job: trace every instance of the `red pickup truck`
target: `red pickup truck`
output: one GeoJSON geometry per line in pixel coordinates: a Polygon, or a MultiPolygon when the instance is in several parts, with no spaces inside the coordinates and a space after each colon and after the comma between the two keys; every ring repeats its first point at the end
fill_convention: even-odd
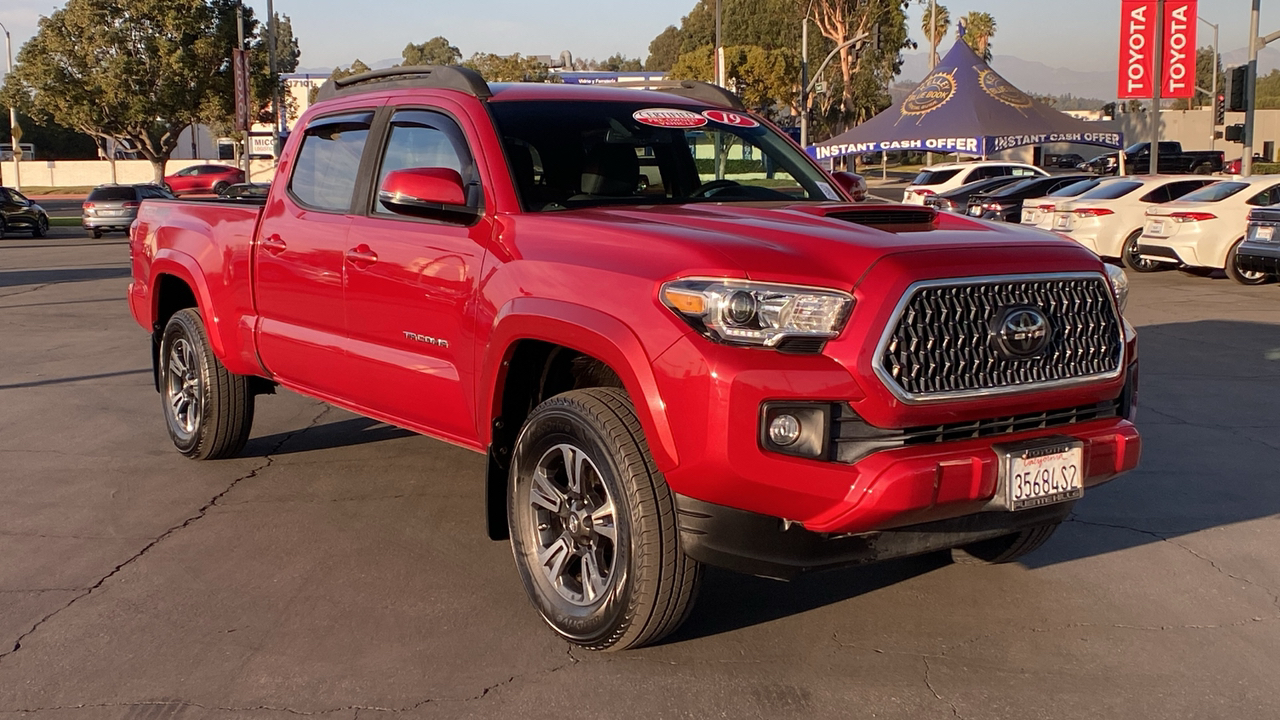
{"type": "Polygon", "coordinates": [[[488,535],[509,541],[530,601],[557,633],[584,647],[620,649],[654,642],[678,627],[690,611],[705,563],[782,579],[806,571],[950,549],[957,562],[1007,562],[1041,545],[1085,491],[1136,466],[1141,447],[1134,424],[1138,350],[1124,315],[1125,276],[1077,244],[1042,232],[897,204],[853,202],[851,177],[827,174],[782,133],[721,89],[691,82],[658,91],[545,84],[490,85],[463,68],[426,67],[378,71],[328,83],[285,144],[275,181],[263,205],[147,200],[132,230],[131,312],[152,337],[155,377],[170,435],[180,452],[199,460],[235,456],[249,436],[255,398],[278,385],[487,455],[488,535]]]}

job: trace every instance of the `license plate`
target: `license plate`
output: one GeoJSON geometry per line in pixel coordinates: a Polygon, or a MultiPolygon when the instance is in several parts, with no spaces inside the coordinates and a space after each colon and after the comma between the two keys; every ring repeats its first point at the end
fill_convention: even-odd
{"type": "Polygon", "coordinates": [[[1159,234],[1164,232],[1164,226],[1163,222],[1152,222],[1149,226],[1149,233],[1154,234],[1159,234]]]}
{"type": "Polygon", "coordinates": [[[100,210],[98,215],[105,217],[118,217],[124,214],[124,210],[100,210]]]}
{"type": "Polygon", "coordinates": [[[1083,496],[1083,442],[1064,438],[1057,438],[1047,442],[1043,440],[1017,445],[1000,447],[1002,466],[1001,486],[994,503],[1004,509],[1015,511],[1078,499],[1083,496]]]}
{"type": "Polygon", "coordinates": [[[1256,226],[1254,235],[1255,239],[1262,241],[1271,241],[1273,237],[1275,228],[1272,226],[1256,226]]]}
{"type": "Polygon", "coordinates": [[[1039,220],[1038,213],[1032,210],[1027,210],[1022,212],[1022,224],[1036,224],[1039,220]]]}
{"type": "Polygon", "coordinates": [[[1060,215],[1056,218],[1055,225],[1056,229],[1067,229],[1069,222],[1069,216],[1064,214],[1065,215],[1060,215]]]}

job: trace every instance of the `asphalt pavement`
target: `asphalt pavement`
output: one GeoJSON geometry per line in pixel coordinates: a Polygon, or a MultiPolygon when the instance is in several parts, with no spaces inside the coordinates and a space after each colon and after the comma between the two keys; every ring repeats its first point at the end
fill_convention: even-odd
{"type": "Polygon", "coordinates": [[[0,717],[69,720],[360,718],[773,718],[1031,719],[1046,718],[1272,718],[1280,716],[1280,482],[1280,290],[1166,273],[1134,276],[1129,316],[1141,333],[1142,368],[1139,419],[1146,445],[1140,470],[1088,493],[1050,543],[1021,563],[995,567],[956,567],[934,556],[806,577],[788,584],[711,570],[694,614],[679,633],[660,646],[612,655],[580,651],[555,638],[526,602],[507,545],[485,540],[480,456],[285,392],[261,399],[252,440],[241,458],[203,464],[182,459],[170,445],[151,381],[148,340],[126,309],[127,247],[121,235],[91,241],[76,228],[56,228],[48,240],[0,240],[0,717]]]}

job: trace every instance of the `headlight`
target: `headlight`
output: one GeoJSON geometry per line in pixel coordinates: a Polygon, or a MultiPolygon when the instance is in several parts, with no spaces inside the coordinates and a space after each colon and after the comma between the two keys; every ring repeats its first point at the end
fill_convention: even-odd
{"type": "Polygon", "coordinates": [[[1114,265],[1107,264],[1106,269],[1112,291],[1119,311],[1123,314],[1126,308],[1129,290],[1129,283],[1126,274],[1123,269],[1114,265]]]}
{"type": "Polygon", "coordinates": [[[735,344],[774,347],[787,338],[807,338],[826,339],[836,337],[843,328],[855,300],[850,294],[834,290],[727,279],[691,278],[665,283],[661,291],[663,302],[693,327],[712,339],[735,344]]]}

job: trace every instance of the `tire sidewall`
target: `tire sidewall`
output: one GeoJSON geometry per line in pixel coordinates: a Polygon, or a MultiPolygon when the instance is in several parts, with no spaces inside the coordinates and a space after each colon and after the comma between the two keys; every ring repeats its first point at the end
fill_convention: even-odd
{"type": "Polygon", "coordinates": [[[1137,245],[1141,235],[1141,231],[1136,231],[1127,237],[1121,249],[1122,263],[1127,268],[1140,273],[1160,272],[1162,263],[1146,260],[1137,255],[1137,245]]]}
{"type": "Polygon", "coordinates": [[[632,517],[633,508],[622,482],[620,468],[605,436],[590,418],[570,401],[553,399],[554,404],[535,409],[516,440],[508,486],[508,518],[512,551],[519,574],[532,603],[546,621],[557,633],[578,644],[590,645],[620,634],[619,621],[626,615],[631,596],[633,556],[632,529],[637,526],[632,517]],[[534,467],[549,449],[566,442],[586,452],[597,468],[613,503],[617,539],[610,580],[610,588],[603,598],[588,606],[577,606],[562,598],[538,568],[532,513],[528,500],[534,467]]]}
{"type": "Polygon", "coordinates": [[[198,453],[208,422],[208,390],[209,384],[208,349],[198,326],[199,316],[192,311],[177,312],[167,323],[161,340],[160,361],[161,399],[169,435],[176,448],[185,455],[194,455],[198,453]],[[173,344],[180,339],[185,340],[192,348],[195,354],[197,370],[200,377],[200,403],[196,426],[189,436],[178,426],[171,409],[168,396],[168,384],[170,360],[173,344]]]}
{"type": "Polygon", "coordinates": [[[1249,277],[1243,274],[1237,264],[1238,251],[1244,240],[1243,238],[1234,244],[1228,254],[1225,264],[1225,271],[1229,278],[1242,285],[1251,286],[1267,284],[1271,279],[1269,275],[1264,273],[1259,277],[1249,277]]]}

